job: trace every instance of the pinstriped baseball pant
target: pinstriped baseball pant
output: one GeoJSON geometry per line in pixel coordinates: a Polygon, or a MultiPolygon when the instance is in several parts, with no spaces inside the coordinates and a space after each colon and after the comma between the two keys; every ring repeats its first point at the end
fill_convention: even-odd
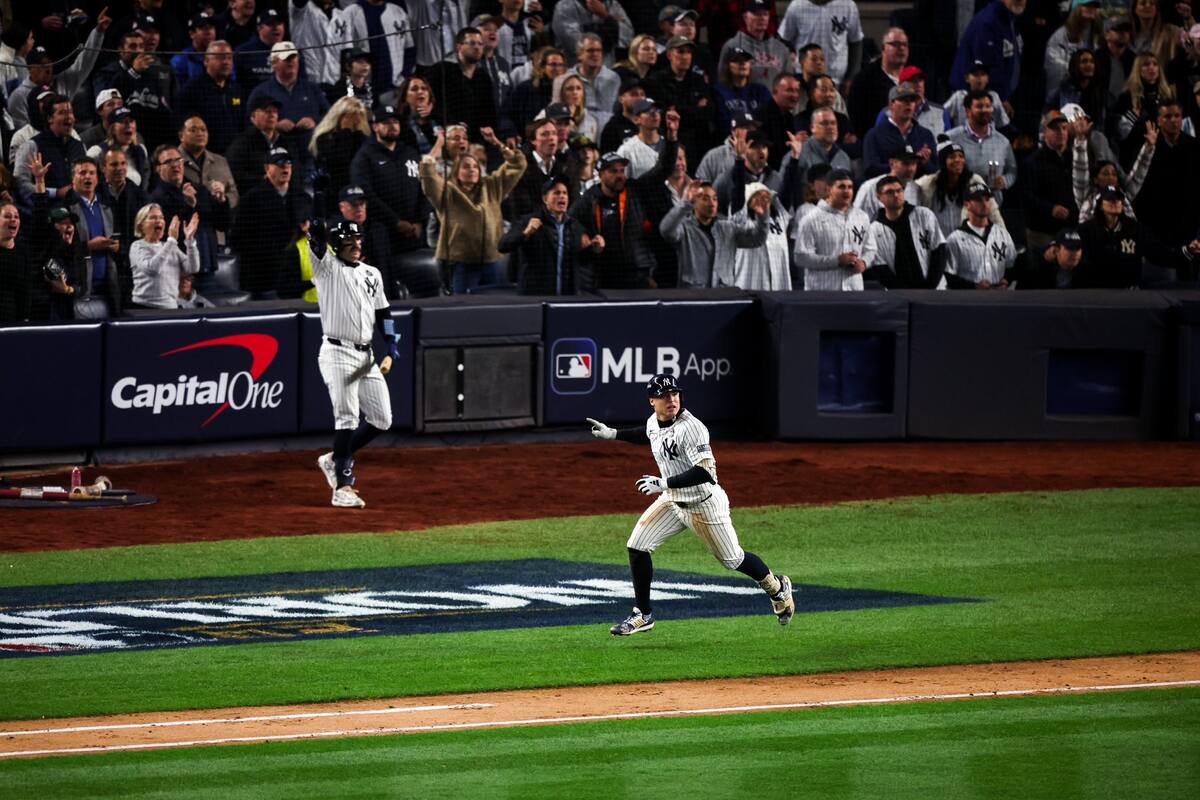
{"type": "Polygon", "coordinates": [[[652,553],[668,539],[686,529],[692,530],[705,544],[714,557],[729,569],[735,569],[742,563],[744,553],[731,520],[728,497],[719,485],[713,485],[709,499],[684,509],[661,494],[641,515],[627,543],[627,547],[652,553]]]}
{"type": "Polygon", "coordinates": [[[359,426],[360,409],[368,424],[385,431],[391,427],[392,417],[386,380],[375,364],[371,351],[359,351],[348,345],[335,345],[323,339],[319,352],[318,363],[322,377],[329,391],[337,430],[353,430],[359,426]]]}

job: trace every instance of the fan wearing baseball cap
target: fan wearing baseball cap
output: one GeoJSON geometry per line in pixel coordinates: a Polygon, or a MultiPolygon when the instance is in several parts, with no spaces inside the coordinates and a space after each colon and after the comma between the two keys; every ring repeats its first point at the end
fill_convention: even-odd
{"type": "Polygon", "coordinates": [[[716,130],[721,131],[729,129],[731,121],[736,115],[748,113],[760,120],[765,110],[772,100],[771,93],[767,87],[752,81],[752,68],[754,57],[750,52],[739,48],[735,48],[726,52],[726,59],[721,69],[719,80],[713,88],[716,107],[716,130]]]}
{"type": "Polygon", "coordinates": [[[98,59],[105,35],[112,21],[105,11],[98,16],[95,29],[91,31],[78,56],[70,67],[57,74],[53,55],[40,45],[31,48],[25,59],[29,71],[18,86],[11,91],[8,100],[8,110],[14,121],[14,128],[18,129],[30,123],[27,107],[30,95],[36,96],[40,87],[48,86],[55,92],[69,98],[73,97],[91,75],[98,59]]]}
{"type": "Polygon", "coordinates": [[[1028,177],[1023,187],[1027,224],[1026,242],[1029,247],[1037,248],[1047,246],[1060,229],[1077,226],[1078,220],[1078,206],[1074,195],[1072,165],[1073,155],[1070,147],[1071,129],[1066,117],[1057,109],[1052,109],[1044,115],[1042,122],[1042,144],[1026,158],[1024,173],[1028,177]]]}
{"type": "MultiPolygon", "coordinates": [[[[720,52],[718,69],[723,71],[728,60],[729,54],[736,50],[746,51],[752,55],[751,80],[770,90],[777,76],[784,73],[794,73],[796,69],[795,55],[790,47],[773,33],[772,17],[775,13],[775,4],[769,0],[748,0],[742,4],[742,27],[726,40],[720,52]]],[[[713,19],[707,23],[709,42],[721,41],[723,37],[716,28],[722,23],[715,14],[713,19]]]]}
{"type": "Polygon", "coordinates": [[[1016,247],[1006,228],[993,222],[990,216],[992,192],[986,185],[973,183],[967,186],[964,206],[966,218],[959,227],[946,238],[947,249],[946,282],[949,289],[1009,289],[1011,281],[1015,279],[1016,247]]]}
{"type": "Polygon", "coordinates": [[[1076,273],[1072,285],[1081,288],[1138,288],[1142,282],[1143,260],[1160,267],[1165,267],[1186,275],[1191,271],[1200,255],[1200,240],[1195,239],[1179,248],[1166,245],[1145,225],[1124,213],[1126,200],[1124,192],[1116,186],[1107,186],[1099,191],[1099,212],[1078,228],[1083,247],[1082,263],[1076,273]]]}

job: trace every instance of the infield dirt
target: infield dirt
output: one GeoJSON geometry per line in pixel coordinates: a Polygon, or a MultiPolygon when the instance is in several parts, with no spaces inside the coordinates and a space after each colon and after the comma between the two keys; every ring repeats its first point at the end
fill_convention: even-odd
{"type": "Polygon", "coordinates": [[[212,745],[491,728],[596,721],[930,701],[938,701],[1123,690],[1200,684],[1200,652],[986,664],[745,679],[558,688],[305,705],[226,709],[0,723],[0,758],[43,756],[212,745]]]}
{"type": "MultiPolygon", "coordinates": [[[[584,443],[501,445],[438,448],[366,449],[357,458],[358,485],[368,506],[361,510],[331,508],[329,490],[316,464],[317,451],[232,456],[85,469],[85,483],[104,473],[119,487],[159,496],[158,505],[124,509],[13,509],[0,511],[0,551],[37,551],[325,533],[415,530],[443,525],[561,516],[641,512],[646,499],[634,489],[635,479],[655,468],[645,447],[590,441],[584,443]]],[[[735,509],[761,505],[806,504],[940,494],[1200,485],[1195,443],[1098,443],[1032,442],[976,443],[793,443],[716,441],[719,474],[735,509]]],[[[66,471],[11,476],[20,485],[59,485],[68,481],[66,471]]]]}

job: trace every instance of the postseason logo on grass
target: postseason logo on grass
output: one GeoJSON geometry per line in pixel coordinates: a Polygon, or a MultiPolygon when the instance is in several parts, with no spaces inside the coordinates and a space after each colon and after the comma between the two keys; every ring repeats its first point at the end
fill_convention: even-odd
{"type": "MultiPolygon", "coordinates": [[[[182,580],[34,587],[0,590],[0,657],[375,635],[398,635],[589,624],[606,625],[629,609],[633,600],[627,569],[623,566],[543,560],[527,560],[182,580]]],[[[747,579],[655,570],[654,610],[663,619],[758,615],[771,624],[769,602],[759,588],[747,579]]],[[[973,600],[859,589],[798,585],[797,613],[966,602],[973,600]]]]}

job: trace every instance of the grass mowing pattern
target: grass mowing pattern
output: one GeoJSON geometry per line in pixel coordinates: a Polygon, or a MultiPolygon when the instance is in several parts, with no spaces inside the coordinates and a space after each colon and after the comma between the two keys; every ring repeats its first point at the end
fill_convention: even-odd
{"type": "Polygon", "coordinates": [[[1138,692],[829,709],[676,719],[663,719],[180,750],[0,762],[0,777],[22,797],[87,797],[170,796],[174,798],[412,797],[633,798],[691,796],[730,798],[794,797],[983,798],[1194,798],[1200,789],[1200,690],[1159,690],[1138,692]]]}
{"type": "MultiPolygon", "coordinates": [[[[1200,649],[1200,538],[1193,535],[1200,512],[1200,489],[1155,489],[924,498],[821,507],[749,509],[734,513],[744,545],[798,582],[987,598],[983,604],[798,615],[789,629],[779,629],[765,604],[761,616],[708,620],[663,620],[651,634],[620,641],[607,636],[607,625],[401,637],[380,637],[0,661],[0,683],[7,691],[0,715],[7,719],[329,700],[545,686],[819,672],[837,670],[1200,649]]],[[[310,537],[6,556],[4,583],[19,585],[87,580],[125,580],[535,557],[622,563],[631,516],[541,520],[448,528],[411,534],[310,537]]],[[[721,574],[724,570],[686,533],[660,550],[655,563],[664,568],[721,574]]]]}

